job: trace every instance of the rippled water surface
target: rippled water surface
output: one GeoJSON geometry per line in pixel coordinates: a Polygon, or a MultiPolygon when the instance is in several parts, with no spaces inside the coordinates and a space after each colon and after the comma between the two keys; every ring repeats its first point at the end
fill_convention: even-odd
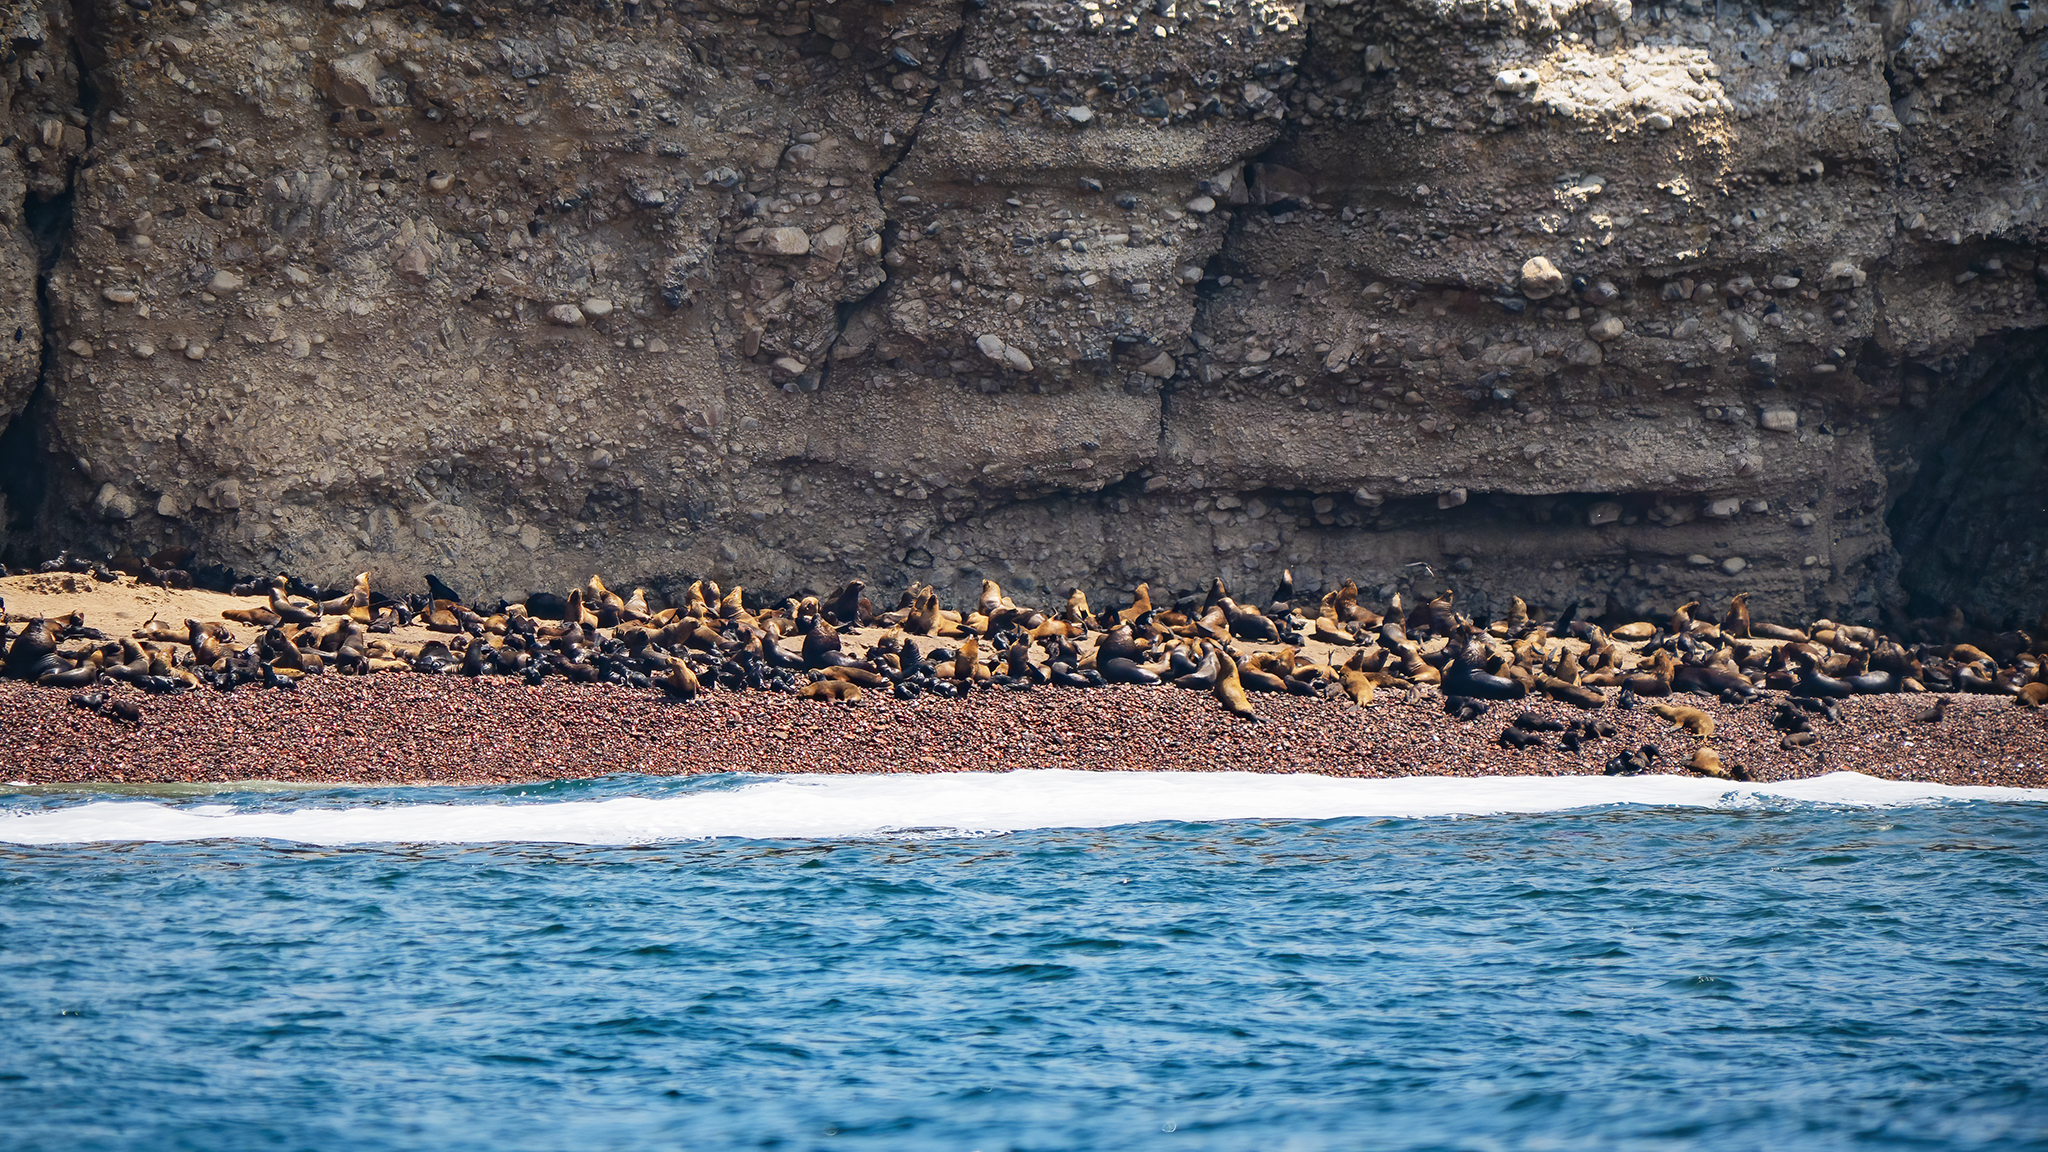
{"type": "Polygon", "coordinates": [[[1261,796],[1293,799],[1226,821],[1233,782],[1018,776],[790,784],[622,779],[518,789],[339,789],[144,796],[0,793],[0,1147],[11,1149],[1542,1149],[2048,1148],[2048,806],[2038,794],[1883,795],[1692,791],[1591,808],[1582,793],[1463,782],[1374,791],[1265,779],[1261,796]],[[832,822],[805,803],[869,830],[761,836],[779,820],[832,822]],[[1090,810],[1137,821],[1081,829],[1090,810]],[[701,835],[723,838],[662,841],[678,820],[701,835]]]}

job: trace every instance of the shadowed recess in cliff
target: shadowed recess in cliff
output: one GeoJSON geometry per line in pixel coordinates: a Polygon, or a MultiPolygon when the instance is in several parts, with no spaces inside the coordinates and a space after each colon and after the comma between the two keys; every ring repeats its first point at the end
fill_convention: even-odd
{"type": "Polygon", "coordinates": [[[2030,622],[2048,599],[2048,333],[2036,332],[1982,341],[1972,358],[1984,358],[1983,377],[1991,387],[1957,416],[1951,430],[1921,459],[1917,476],[1893,506],[1889,519],[1894,545],[1903,559],[1899,577],[1914,616],[1938,615],[1957,605],[1993,627],[2030,622]]]}

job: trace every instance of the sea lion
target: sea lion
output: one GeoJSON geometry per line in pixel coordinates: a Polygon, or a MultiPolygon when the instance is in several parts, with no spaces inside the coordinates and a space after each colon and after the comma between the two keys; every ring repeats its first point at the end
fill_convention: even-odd
{"type": "Polygon", "coordinates": [[[1474,720],[1485,713],[1490,706],[1485,701],[1471,697],[1455,695],[1447,695],[1444,699],[1444,711],[1458,721],[1467,722],[1474,720]]]}
{"type": "Polygon", "coordinates": [[[1295,594],[1295,587],[1291,569],[1284,569],[1271,599],[1269,611],[1272,616],[1285,617],[1293,611],[1293,602],[1295,594]]]}
{"type": "Polygon", "coordinates": [[[301,625],[317,623],[322,613],[316,608],[310,608],[291,601],[284,597],[280,585],[274,583],[269,590],[267,607],[281,622],[301,625]]]}
{"type": "Polygon", "coordinates": [[[802,699],[854,703],[862,699],[863,689],[857,684],[842,680],[828,678],[814,681],[801,687],[796,694],[802,699]]]}
{"type": "Polygon", "coordinates": [[[1712,717],[1699,709],[1660,703],[1652,706],[1652,712],[1703,740],[1713,737],[1715,726],[1712,717]]]}
{"type": "Polygon", "coordinates": [[[1693,773],[1714,778],[1733,781],[1748,781],[1749,775],[1740,765],[1724,766],[1718,753],[1712,747],[1702,746],[1696,749],[1686,768],[1693,773]]]}
{"type": "Polygon", "coordinates": [[[1736,639],[1752,639],[1752,626],[1747,604],[1750,593],[1745,591],[1735,594],[1731,599],[1729,607],[1721,622],[1721,630],[1726,636],[1736,639]]]}
{"type": "Polygon", "coordinates": [[[861,596],[866,586],[864,580],[854,579],[843,585],[822,603],[821,612],[834,626],[843,628],[856,626],[859,621],[861,596]]]}
{"type": "Polygon", "coordinates": [[[1440,678],[1440,688],[1446,694],[1493,700],[1521,699],[1527,696],[1527,688],[1516,680],[1486,672],[1483,667],[1467,653],[1454,657],[1443,671],[1440,678]]]}
{"type": "Polygon", "coordinates": [[[1176,686],[1191,690],[1210,691],[1215,689],[1221,677],[1221,663],[1223,658],[1219,656],[1219,649],[1213,646],[1204,646],[1202,659],[1194,670],[1175,679],[1176,686]]]}
{"type": "Polygon", "coordinates": [[[1651,770],[1655,760],[1662,754],[1656,745],[1645,744],[1635,751],[1625,751],[1610,759],[1604,767],[1604,773],[1610,776],[1640,774],[1651,770]]]}
{"type": "Polygon", "coordinates": [[[1347,668],[1338,671],[1338,682],[1347,696],[1360,708],[1372,704],[1376,690],[1376,683],[1362,672],[1347,668]]]}
{"type": "Polygon", "coordinates": [[[1780,749],[1788,751],[1812,745],[1818,741],[1820,735],[1811,731],[1807,731],[1788,734],[1780,740],[1780,749]]]}
{"type": "Polygon", "coordinates": [[[859,685],[865,688],[882,688],[891,685],[890,679],[878,672],[857,666],[847,665],[827,668],[822,673],[828,679],[842,680],[859,685]]]}
{"type": "Polygon", "coordinates": [[[1945,719],[1950,697],[1944,695],[1935,697],[1934,702],[1931,706],[1916,713],[1914,718],[1916,722],[1928,724],[1938,723],[1945,719]]]}
{"type": "Polygon", "coordinates": [[[2015,697],[2015,705],[2030,708],[2039,708],[2048,703],[2048,683],[2036,681],[2022,686],[2015,697]]]}
{"type": "Polygon", "coordinates": [[[1114,684],[1156,685],[1162,682],[1157,674],[1126,657],[1118,656],[1099,660],[1097,667],[1107,681],[1114,684]]]}
{"type": "Polygon", "coordinates": [[[1239,664],[1227,653],[1221,653],[1217,659],[1218,668],[1214,690],[1217,697],[1227,711],[1247,719],[1256,720],[1257,716],[1241,681],[1239,664]]]}
{"type": "Polygon", "coordinates": [[[1591,710],[1606,707],[1605,694],[1595,688],[1583,686],[1560,677],[1538,675],[1535,679],[1537,687],[1548,695],[1582,708],[1591,710]]]}
{"type": "Polygon", "coordinates": [[[1532,712],[1525,711],[1520,713],[1510,722],[1512,727],[1528,732],[1563,732],[1569,727],[1566,723],[1541,716],[1532,712]]]}
{"type": "Polygon", "coordinates": [[[1539,735],[1516,727],[1512,726],[1503,729],[1496,739],[1501,746],[1517,750],[1526,750],[1533,747],[1548,747],[1548,742],[1539,735]]]}

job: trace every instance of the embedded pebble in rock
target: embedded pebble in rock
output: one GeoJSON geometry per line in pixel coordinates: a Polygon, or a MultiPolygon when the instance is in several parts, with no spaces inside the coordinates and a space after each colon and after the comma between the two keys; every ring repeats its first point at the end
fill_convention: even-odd
{"type": "Polygon", "coordinates": [[[1769,431],[1787,433],[1796,431],[1799,424],[1798,412],[1790,407],[1775,406],[1763,409],[1759,416],[1759,423],[1762,428],[1769,431]]]}
{"type": "Polygon", "coordinates": [[[734,245],[743,251],[776,256],[794,256],[805,255],[811,251],[810,237],[800,228],[779,226],[744,230],[735,237],[734,245]]]}
{"type": "Polygon", "coordinates": [[[1547,299],[1564,289],[1566,281],[1564,274],[1546,257],[1536,256],[1526,261],[1521,268],[1521,287],[1523,294],[1533,300],[1547,299]]]}
{"type": "Polygon", "coordinates": [[[1594,341],[1604,343],[1620,337],[1624,331],[1624,322],[1617,316],[1606,316],[1589,325],[1586,331],[1589,338],[1594,341]]]}

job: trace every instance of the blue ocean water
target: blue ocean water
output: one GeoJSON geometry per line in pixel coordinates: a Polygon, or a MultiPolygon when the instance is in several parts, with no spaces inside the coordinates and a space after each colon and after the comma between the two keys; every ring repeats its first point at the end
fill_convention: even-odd
{"type": "Polygon", "coordinates": [[[1591,807],[1579,785],[1393,782],[1377,791],[1295,778],[1074,780],[1064,773],[786,783],[622,778],[524,788],[260,790],[150,796],[0,791],[0,1144],[9,1149],[1450,1149],[2048,1149],[2048,804],[2040,793],[1891,794],[1858,776],[1819,801],[1788,790],[1673,789],[1591,807]],[[790,835],[806,803],[870,830],[790,835]],[[1240,784],[1288,801],[1238,820],[1185,815],[1244,806],[1240,784]],[[692,819],[698,839],[665,839],[647,827],[692,819]]]}

